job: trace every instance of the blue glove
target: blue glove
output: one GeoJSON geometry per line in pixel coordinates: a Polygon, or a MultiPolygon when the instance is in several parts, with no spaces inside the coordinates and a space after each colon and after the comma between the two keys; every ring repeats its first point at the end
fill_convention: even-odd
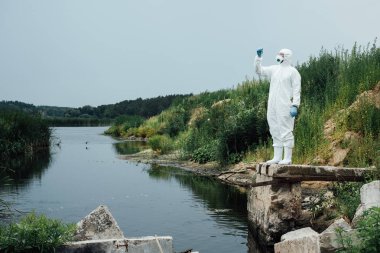
{"type": "Polygon", "coordinates": [[[257,48],[257,56],[260,57],[262,56],[263,52],[263,48],[259,48],[258,50],[257,48]]]}
{"type": "Polygon", "coordinates": [[[290,113],[291,117],[296,117],[298,115],[298,111],[297,107],[293,105],[290,109],[290,113]]]}

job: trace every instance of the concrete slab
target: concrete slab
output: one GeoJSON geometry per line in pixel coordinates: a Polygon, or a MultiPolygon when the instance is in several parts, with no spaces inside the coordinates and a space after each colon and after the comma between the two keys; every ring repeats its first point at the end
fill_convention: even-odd
{"type": "Polygon", "coordinates": [[[82,241],[70,243],[61,247],[56,250],[56,253],[89,253],[87,252],[96,253],[126,253],[124,252],[133,253],[174,253],[172,241],[173,241],[172,237],[168,236],[162,236],[158,237],[152,236],[147,237],[133,238],[114,239],[94,240],[82,241]]]}
{"type": "Polygon", "coordinates": [[[281,165],[273,164],[271,165],[263,163],[257,165],[256,170],[260,175],[264,175],[270,178],[282,181],[288,181],[292,182],[297,181],[362,181],[367,173],[371,172],[373,170],[366,168],[351,168],[328,166],[299,165],[281,165]]]}

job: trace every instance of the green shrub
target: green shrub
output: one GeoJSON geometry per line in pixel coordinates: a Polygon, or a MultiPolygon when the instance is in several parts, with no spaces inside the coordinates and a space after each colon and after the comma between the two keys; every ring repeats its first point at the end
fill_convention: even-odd
{"type": "Polygon", "coordinates": [[[351,142],[351,148],[344,162],[346,165],[354,167],[369,167],[373,165],[377,166],[379,165],[380,143],[380,136],[375,139],[371,133],[370,135],[366,135],[362,138],[355,140],[351,142]]]}
{"type": "Polygon", "coordinates": [[[133,136],[137,136],[137,132],[138,128],[137,128],[131,127],[133,128],[129,128],[125,134],[124,136],[126,137],[133,136]]]}
{"type": "Polygon", "coordinates": [[[351,220],[354,216],[356,210],[360,203],[360,187],[364,184],[362,183],[350,182],[346,182],[344,183],[334,183],[333,191],[335,198],[336,205],[340,213],[347,217],[351,220]]]}
{"type": "Polygon", "coordinates": [[[165,135],[153,135],[155,136],[150,137],[148,141],[148,145],[155,151],[159,152],[161,154],[165,154],[173,150],[174,146],[174,144],[171,138],[165,135]]]}
{"type": "Polygon", "coordinates": [[[134,116],[125,115],[127,116],[118,117],[115,122],[116,125],[120,125],[121,130],[123,134],[122,135],[126,133],[127,132],[129,128],[135,127],[139,127],[144,121],[146,119],[140,116],[132,115],[134,116]]]}
{"type": "Polygon", "coordinates": [[[202,147],[201,147],[194,151],[194,152],[191,157],[191,161],[192,160],[201,164],[203,164],[213,160],[213,155],[211,154],[206,146],[202,147]]]}
{"type": "Polygon", "coordinates": [[[338,237],[338,242],[343,248],[336,252],[345,253],[376,253],[380,252],[380,207],[373,207],[366,211],[358,222],[356,238],[352,238],[341,229],[337,229],[338,237]]]}
{"type": "Polygon", "coordinates": [[[371,253],[380,252],[380,207],[375,207],[366,211],[362,219],[358,223],[358,234],[360,241],[360,247],[362,250],[362,252],[371,253]]]}
{"type": "Polygon", "coordinates": [[[116,125],[112,125],[111,127],[104,131],[104,134],[109,135],[116,137],[120,137],[121,135],[120,127],[116,125]]]}
{"type": "Polygon", "coordinates": [[[143,117],[135,115],[122,115],[124,116],[120,116],[115,119],[113,125],[104,132],[104,133],[115,137],[119,137],[130,136],[134,134],[130,134],[127,132],[131,129],[135,129],[141,125],[144,121],[145,120],[143,117]]]}
{"type": "Polygon", "coordinates": [[[228,158],[227,163],[230,164],[234,164],[238,163],[243,160],[244,153],[233,153],[229,155],[228,158]]]}
{"type": "Polygon", "coordinates": [[[145,125],[141,126],[137,128],[137,132],[136,136],[139,137],[145,138],[149,138],[154,135],[155,135],[157,131],[155,129],[148,126],[143,126],[145,125]]]}
{"type": "Polygon", "coordinates": [[[359,104],[357,110],[352,110],[349,114],[347,118],[347,125],[349,129],[360,133],[366,135],[372,134],[373,137],[377,138],[380,133],[380,109],[376,107],[373,103],[369,103],[368,101],[364,101],[359,104]]]}
{"type": "Polygon", "coordinates": [[[206,162],[214,161],[215,159],[217,144],[218,146],[217,141],[213,141],[213,142],[206,145],[200,147],[194,151],[191,155],[191,160],[192,160],[201,164],[208,163],[206,162]]]}
{"type": "Polygon", "coordinates": [[[0,251],[11,252],[54,252],[57,247],[71,240],[74,234],[76,228],[75,224],[67,225],[58,220],[49,219],[42,215],[39,216],[34,213],[32,213],[21,219],[19,223],[9,225],[4,227],[0,227],[0,251]]]}
{"type": "Polygon", "coordinates": [[[266,141],[269,136],[269,130],[265,118],[259,117],[256,109],[247,109],[243,107],[232,113],[225,122],[225,127],[221,129],[217,137],[218,139],[218,143],[216,155],[216,160],[221,163],[236,163],[242,160],[244,154],[250,146],[256,146],[263,141],[266,141]]]}
{"type": "Polygon", "coordinates": [[[253,81],[247,80],[238,86],[236,90],[230,90],[229,95],[229,99],[222,99],[210,105],[206,103],[208,107],[203,106],[199,106],[192,110],[193,114],[190,120],[188,134],[186,139],[184,139],[182,148],[184,152],[195,161],[205,162],[210,161],[216,161],[222,164],[231,163],[235,163],[241,161],[245,152],[252,146],[258,146],[260,142],[266,142],[269,135],[269,131],[266,119],[266,106],[268,87],[268,83],[263,83],[259,84],[253,81]]]}

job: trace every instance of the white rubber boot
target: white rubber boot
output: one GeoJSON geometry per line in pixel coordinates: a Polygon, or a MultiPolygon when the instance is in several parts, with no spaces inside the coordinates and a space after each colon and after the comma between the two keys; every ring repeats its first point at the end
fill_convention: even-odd
{"type": "Polygon", "coordinates": [[[280,162],[282,158],[283,148],[284,147],[274,147],[274,156],[272,160],[266,161],[267,164],[276,164],[280,162]]]}
{"type": "Polygon", "coordinates": [[[289,165],[291,164],[292,156],[292,148],[286,147],[284,147],[284,159],[279,162],[278,164],[285,165],[289,165]]]}

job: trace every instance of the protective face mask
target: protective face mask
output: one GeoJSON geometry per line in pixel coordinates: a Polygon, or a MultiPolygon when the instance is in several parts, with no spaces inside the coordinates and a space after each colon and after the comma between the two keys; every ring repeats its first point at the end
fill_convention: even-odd
{"type": "Polygon", "coordinates": [[[284,57],[280,55],[277,55],[276,57],[276,61],[280,63],[282,63],[284,61],[284,57]]]}

